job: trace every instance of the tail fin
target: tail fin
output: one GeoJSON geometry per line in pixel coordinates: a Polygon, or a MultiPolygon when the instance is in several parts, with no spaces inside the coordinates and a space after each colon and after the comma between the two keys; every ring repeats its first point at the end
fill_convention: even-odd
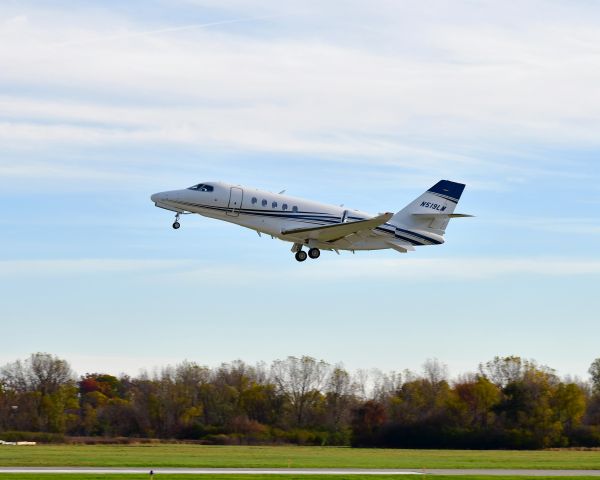
{"type": "Polygon", "coordinates": [[[458,183],[445,180],[441,180],[412,202],[393,216],[389,223],[417,230],[422,230],[440,235],[444,234],[450,218],[468,216],[463,214],[454,214],[455,208],[465,188],[465,184],[458,183]]]}

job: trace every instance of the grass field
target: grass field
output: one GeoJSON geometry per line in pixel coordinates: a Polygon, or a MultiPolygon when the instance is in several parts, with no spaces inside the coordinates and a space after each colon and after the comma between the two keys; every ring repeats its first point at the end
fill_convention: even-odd
{"type": "Polygon", "coordinates": [[[169,467],[310,468],[404,468],[421,469],[444,468],[499,468],[544,469],[600,469],[600,451],[500,451],[357,449],[329,447],[264,446],[204,446],[175,444],[159,445],[42,445],[31,447],[20,447],[8,446],[0,447],[0,466],[85,466],[108,467],[142,467],[146,468],[169,467]]]}
{"type": "MultiPolygon", "coordinates": [[[[356,475],[352,476],[334,475],[268,475],[264,476],[258,475],[209,475],[205,474],[199,475],[175,474],[156,474],[154,480],[179,480],[200,479],[209,480],[213,479],[224,480],[371,480],[375,479],[386,480],[406,480],[410,479],[421,480],[556,480],[562,478],[567,478],[581,480],[597,480],[599,477],[551,477],[537,476],[533,477],[515,476],[459,476],[425,475],[416,477],[403,475],[391,475],[382,477],[369,475],[356,475]]],[[[42,476],[38,474],[0,474],[0,480],[37,480],[41,479],[56,480],[148,480],[150,475],[144,474],[47,474],[42,476]]]]}
{"type": "MultiPolygon", "coordinates": [[[[270,475],[266,476],[256,475],[191,475],[179,474],[175,475],[161,474],[155,475],[154,480],[181,480],[198,479],[209,480],[213,479],[224,480],[371,480],[375,479],[386,480],[406,480],[410,479],[421,480],[556,480],[562,478],[569,478],[575,480],[597,480],[599,477],[550,477],[538,476],[534,477],[512,476],[434,476],[426,475],[415,477],[403,475],[393,475],[381,477],[374,477],[370,475],[358,476],[328,475],[324,476],[314,475],[270,475]]],[[[37,474],[0,474],[0,480],[37,480],[41,479],[56,480],[149,480],[149,474],[111,474],[107,475],[91,474],[48,474],[41,476],[37,474]]]]}

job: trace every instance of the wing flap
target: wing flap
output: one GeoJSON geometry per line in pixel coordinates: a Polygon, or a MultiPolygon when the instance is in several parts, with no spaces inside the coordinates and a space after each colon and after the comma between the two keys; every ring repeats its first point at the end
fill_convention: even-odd
{"type": "Polygon", "coordinates": [[[369,219],[323,226],[284,230],[281,232],[283,236],[287,236],[299,238],[306,240],[316,240],[324,242],[331,242],[365,230],[371,230],[376,227],[385,223],[392,218],[393,214],[388,212],[369,219]]]}
{"type": "Polygon", "coordinates": [[[406,253],[410,251],[414,251],[415,249],[413,245],[406,243],[399,242],[389,240],[391,241],[386,241],[386,242],[390,247],[391,248],[401,253],[406,253]]]}

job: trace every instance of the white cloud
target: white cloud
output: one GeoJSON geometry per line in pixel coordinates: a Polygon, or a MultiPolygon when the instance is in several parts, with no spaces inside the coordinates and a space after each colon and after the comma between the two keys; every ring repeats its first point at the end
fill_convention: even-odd
{"type": "Polygon", "coordinates": [[[41,178],[57,180],[59,185],[61,180],[64,181],[83,180],[87,181],[84,188],[89,188],[89,181],[113,182],[127,179],[130,187],[133,181],[140,178],[141,174],[127,175],[122,172],[110,171],[100,168],[94,168],[61,164],[57,162],[43,162],[39,160],[23,161],[16,162],[11,157],[7,157],[0,161],[0,176],[6,180],[9,181],[16,177],[20,177],[28,179],[32,184],[41,178]]]}
{"type": "Polygon", "coordinates": [[[524,228],[534,230],[557,233],[562,233],[578,235],[600,235],[600,218],[587,217],[549,217],[551,218],[529,217],[518,217],[499,218],[483,220],[484,222],[513,227],[524,228]]]}
{"type": "Polygon", "coordinates": [[[151,372],[155,370],[159,370],[169,365],[176,365],[184,360],[181,358],[154,354],[150,356],[138,355],[125,356],[123,355],[85,355],[70,352],[65,355],[67,360],[78,375],[82,375],[86,373],[98,372],[99,368],[102,372],[110,372],[115,375],[123,373],[131,375],[139,375],[142,371],[151,372]]]}
{"type": "MultiPolygon", "coordinates": [[[[415,281],[429,281],[433,278],[440,279],[452,279],[468,281],[494,278],[513,275],[563,276],[600,275],[600,261],[546,257],[522,258],[471,257],[436,259],[411,258],[407,256],[385,259],[361,258],[360,254],[350,257],[344,252],[342,258],[322,258],[318,263],[299,267],[290,256],[290,266],[278,269],[280,275],[291,280],[330,281],[353,281],[358,278],[380,278],[415,281]]],[[[63,276],[93,275],[117,272],[139,274],[152,278],[159,274],[162,283],[193,282],[198,285],[208,281],[212,284],[216,282],[245,284],[272,278],[272,271],[241,264],[208,264],[194,260],[105,259],[75,259],[71,260],[20,260],[0,261],[0,276],[14,277],[63,276]]]]}
{"type": "Polygon", "coordinates": [[[54,259],[50,260],[0,260],[0,277],[8,277],[12,278],[19,277],[58,277],[68,275],[93,275],[105,273],[132,272],[152,272],[184,266],[186,262],[181,260],[115,259],[54,259]]]}
{"type": "MultiPolygon", "coordinates": [[[[600,43],[600,31],[582,7],[580,15],[562,15],[562,4],[543,9],[544,23],[540,20],[537,2],[521,6],[487,3],[481,8],[468,3],[429,9],[385,1],[367,9],[358,2],[349,2],[341,18],[338,7],[313,3],[289,5],[286,10],[304,12],[295,16],[273,18],[264,22],[264,33],[251,33],[234,28],[194,29],[185,24],[150,29],[132,19],[87,12],[34,11],[5,20],[0,26],[0,65],[4,83],[27,89],[1,99],[0,138],[5,145],[47,148],[56,145],[104,146],[108,145],[187,144],[206,148],[295,153],[398,165],[418,170],[451,169],[459,175],[483,176],[503,170],[531,177],[543,169],[481,160],[478,154],[463,153],[475,146],[495,150],[506,143],[537,142],[585,145],[598,145],[600,60],[595,45],[600,43]]],[[[281,4],[266,1],[251,4],[198,2],[200,6],[226,9],[239,16],[253,9],[262,14],[281,14],[281,4]]]]}
{"type": "MultiPolygon", "coordinates": [[[[573,276],[582,275],[600,275],[600,261],[594,261],[552,258],[472,258],[430,259],[408,258],[399,258],[379,260],[367,259],[350,259],[338,262],[334,268],[324,263],[318,266],[318,278],[345,279],[354,278],[383,278],[414,281],[429,281],[433,278],[440,279],[472,280],[489,279],[509,275],[573,276]]],[[[301,271],[298,275],[314,276],[315,272],[301,271]]]]}

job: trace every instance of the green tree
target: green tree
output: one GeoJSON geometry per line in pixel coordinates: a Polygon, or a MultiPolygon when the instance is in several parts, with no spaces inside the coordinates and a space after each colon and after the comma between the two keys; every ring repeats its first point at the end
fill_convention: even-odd
{"type": "Polygon", "coordinates": [[[77,395],[77,387],[72,383],[61,386],[51,393],[49,393],[41,396],[41,406],[42,430],[55,433],[64,433],[76,429],[79,417],[79,405],[77,395]]]}
{"type": "Polygon", "coordinates": [[[485,429],[492,423],[494,418],[493,407],[499,402],[501,394],[499,388],[484,376],[478,375],[474,381],[459,383],[455,385],[454,390],[459,398],[465,404],[468,417],[467,423],[471,426],[485,429]]]}
{"type": "Polygon", "coordinates": [[[335,433],[345,429],[349,426],[351,409],[356,403],[355,387],[351,380],[349,373],[340,366],[336,366],[330,373],[326,383],[325,392],[325,399],[326,423],[335,433]]]}
{"type": "Polygon", "coordinates": [[[77,399],[77,389],[74,382],[74,375],[67,361],[46,353],[34,353],[24,361],[18,360],[3,366],[0,370],[0,381],[6,390],[13,392],[18,410],[18,422],[15,418],[15,424],[30,430],[40,430],[52,432],[63,433],[75,427],[78,406],[77,399]]]}
{"type": "Polygon", "coordinates": [[[352,426],[352,445],[356,447],[366,447],[378,445],[378,435],[387,420],[385,408],[383,404],[373,400],[368,400],[353,411],[352,426]]]}
{"type": "Polygon", "coordinates": [[[324,361],[318,361],[311,357],[306,356],[299,358],[290,356],[285,360],[277,360],[273,362],[272,371],[274,381],[278,388],[280,394],[284,395],[288,400],[292,410],[294,424],[298,426],[305,426],[310,415],[309,410],[314,407],[321,399],[319,392],[323,386],[329,367],[324,361]]]}
{"type": "Polygon", "coordinates": [[[87,374],[81,378],[78,384],[81,395],[84,395],[90,392],[97,391],[109,398],[113,398],[118,396],[122,396],[123,392],[123,386],[118,378],[112,375],[97,373],[90,374],[87,374]]]}
{"type": "Polygon", "coordinates": [[[600,394],[600,358],[596,358],[591,364],[588,371],[591,377],[592,387],[594,393],[600,394]]]}
{"type": "Polygon", "coordinates": [[[553,446],[565,446],[561,443],[563,428],[552,407],[552,399],[555,387],[558,382],[557,377],[549,372],[529,367],[522,379],[510,382],[503,390],[503,399],[495,409],[501,416],[504,425],[512,439],[513,446],[519,448],[543,448],[553,446]]]}
{"type": "Polygon", "coordinates": [[[524,374],[528,367],[528,362],[517,356],[513,356],[501,357],[497,356],[488,362],[479,364],[479,370],[481,374],[492,382],[500,387],[504,387],[510,383],[516,382],[522,379],[524,374]]]}
{"type": "Polygon", "coordinates": [[[18,360],[17,361],[6,365],[0,369],[0,380],[8,388],[15,391],[34,391],[39,392],[42,396],[53,393],[64,385],[73,383],[74,375],[67,361],[51,355],[47,353],[37,353],[29,355],[31,356],[24,361],[18,360]]]}
{"type": "Polygon", "coordinates": [[[561,423],[566,432],[570,432],[574,428],[580,424],[586,409],[586,400],[585,395],[579,386],[573,383],[560,383],[557,387],[555,391],[551,402],[557,418],[561,423]]]}

